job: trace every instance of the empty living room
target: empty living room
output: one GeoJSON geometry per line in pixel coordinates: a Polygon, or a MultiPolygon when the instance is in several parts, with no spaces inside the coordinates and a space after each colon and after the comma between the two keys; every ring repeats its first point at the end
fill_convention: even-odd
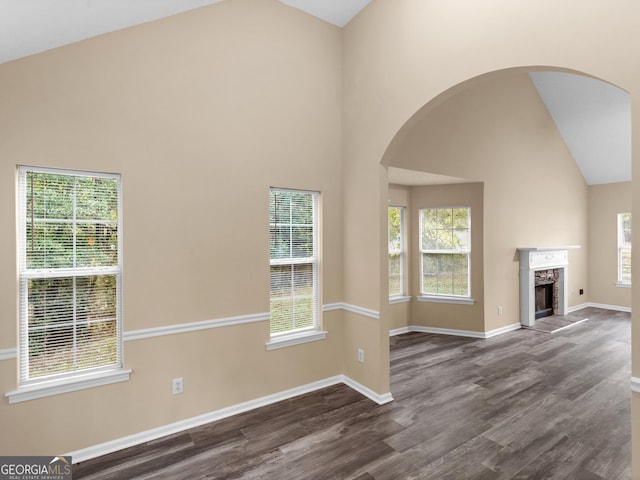
{"type": "Polygon", "coordinates": [[[498,0],[487,5],[469,0],[207,0],[31,2],[4,0],[0,6],[0,366],[0,478],[142,478],[379,479],[640,479],[640,331],[632,312],[636,308],[633,236],[640,185],[631,173],[640,167],[640,66],[631,53],[640,42],[640,6],[629,0],[571,2],[498,0]]]}

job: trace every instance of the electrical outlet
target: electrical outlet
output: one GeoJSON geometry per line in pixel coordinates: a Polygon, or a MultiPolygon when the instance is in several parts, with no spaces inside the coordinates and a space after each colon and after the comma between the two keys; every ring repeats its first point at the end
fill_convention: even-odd
{"type": "Polygon", "coordinates": [[[358,349],[358,362],[363,363],[364,363],[364,353],[363,349],[358,349]]]}
{"type": "Polygon", "coordinates": [[[172,391],[173,395],[175,395],[182,394],[184,390],[184,382],[182,377],[178,378],[174,378],[172,381],[172,391]]]}
{"type": "Polygon", "coordinates": [[[502,315],[503,313],[503,308],[502,306],[498,306],[498,315],[502,315]]]}
{"type": "Polygon", "coordinates": [[[579,294],[582,295],[584,294],[584,289],[579,289],[579,294]]]}

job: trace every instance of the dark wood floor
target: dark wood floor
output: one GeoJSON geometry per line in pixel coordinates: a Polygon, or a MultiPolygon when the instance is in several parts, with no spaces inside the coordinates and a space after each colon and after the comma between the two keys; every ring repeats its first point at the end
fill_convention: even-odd
{"type": "Polygon", "coordinates": [[[630,314],[589,308],[582,311],[590,320],[554,334],[520,330],[486,340],[416,333],[391,338],[392,403],[379,406],[343,385],[335,386],[76,465],[73,473],[74,479],[261,479],[265,480],[306,479],[400,480],[405,479],[577,479],[631,479],[630,386],[630,314]]]}

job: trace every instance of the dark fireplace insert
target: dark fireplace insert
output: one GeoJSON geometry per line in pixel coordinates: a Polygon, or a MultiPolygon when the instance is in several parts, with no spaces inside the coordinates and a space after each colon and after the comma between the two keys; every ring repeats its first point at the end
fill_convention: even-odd
{"type": "Polygon", "coordinates": [[[541,283],[535,286],[535,319],[537,319],[552,316],[554,312],[553,304],[554,282],[550,280],[550,282],[541,283]]]}

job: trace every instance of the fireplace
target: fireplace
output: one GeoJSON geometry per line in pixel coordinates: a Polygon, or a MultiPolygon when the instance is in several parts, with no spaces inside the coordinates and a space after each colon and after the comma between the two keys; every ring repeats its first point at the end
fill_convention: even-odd
{"type": "Polygon", "coordinates": [[[568,249],[580,248],[574,245],[567,247],[552,247],[518,248],[520,256],[520,323],[525,326],[533,326],[536,319],[552,315],[565,315],[568,311],[567,279],[568,249]]]}

